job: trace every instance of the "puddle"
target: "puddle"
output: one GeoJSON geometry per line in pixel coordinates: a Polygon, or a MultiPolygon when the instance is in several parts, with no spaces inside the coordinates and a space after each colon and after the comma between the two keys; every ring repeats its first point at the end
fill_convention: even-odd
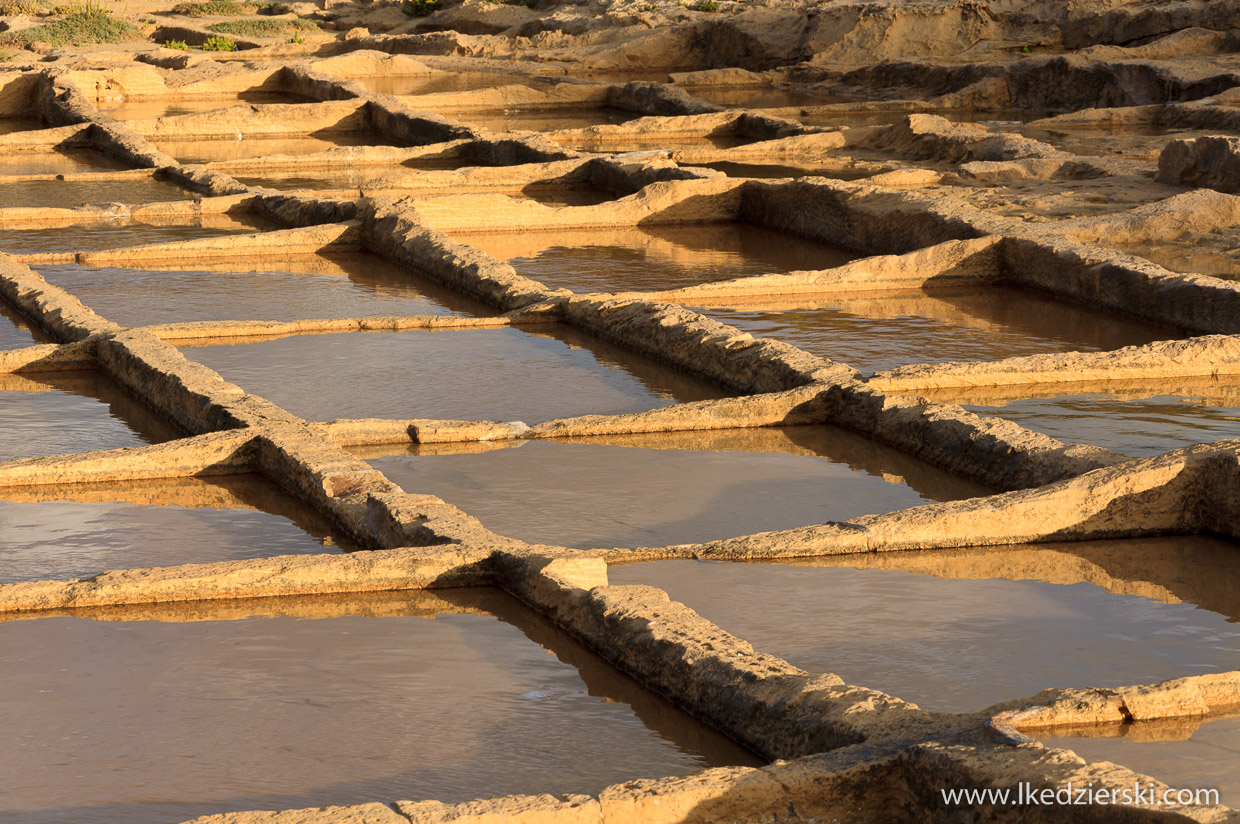
{"type": "Polygon", "coordinates": [[[952,393],[953,401],[978,414],[1003,418],[1071,444],[1083,443],[1101,446],[1135,457],[1147,457],[1191,445],[1240,437],[1240,387],[1230,375],[1220,381],[1207,378],[1168,382],[1150,381],[1139,384],[1123,383],[1083,385],[1052,388],[1024,387],[1007,392],[989,387],[952,393]]]}
{"type": "Polygon", "coordinates": [[[303,103],[307,101],[292,95],[279,92],[248,92],[236,96],[202,97],[124,101],[118,103],[114,101],[101,101],[96,105],[102,113],[118,120],[151,120],[162,117],[192,114],[218,110],[248,103],[270,104],[275,103],[303,103]]]}
{"type": "MultiPolygon", "coordinates": [[[[122,171],[130,168],[123,163],[97,150],[84,148],[80,149],[62,149],[45,152],[16,152],[6,155],[0,154],[0,181],[6,188],[9,184],[2,179],[8,175],[45,175],[68,174],[105,171],[122,171]]],[[[20,205],[43,205],[27,203],[20,205]]]]}
{"type": "Polygon", "coordinates": [[[832,268],[856,257],[840,249],[771,230],[744,224],[610,229],[554,230],[499,233],[453,233],[454,238],[510,263],[518,273],[553,287],[565,287],[581,293],[665,290],[740,277],[792,271],[832,268]]]}
{"type": "Polygon", "coordinates": [[[190,193],[172,184],[148,178],[136,180],[96,181],[44,180],[5,182],[0,178],[0,208],[39,206],[47,208],[76,208],[85,204],[98,205],[109,203],[120,203],[131,205],[153,202],[188,200],[193,197],[190,193]]]}
{"type": "Polygon", "coordinates": [[[1172,272],[1207,275],[1229,280],[1240,280],[1240,249],[1236,248],[1234,237],[1221,237],[1214,235],[1208,235],[1193,242],[1180,242],[1161,244],[1119,247],[1123,251],[1142,257],[1172,272]]]}
{"type": "Polygon", "coordinates": [[[54,342],[50,337],[43,333],[30,321],[7,305],[0,303],[0,350],[11,350],[33,345],[54,342]]]}
{"type": "Polygon", "coordinates": [[[516,85],[538,88],[548,86],[548,81],[508,74],[481,72],[464,72],[458,73],[368,76],[349,78],[361,82],[367,90],[374,93],[401,96],[409,96],[453,92],[462,92],[516,85]]]}
{"type": "Polygon", "coordinates": [[[48,128],[47,123],[36,117],[2,117],[0,120],[0,134],[9,134],[21,132],[40,130],[48,128]]]}
{"type": "Polygon", "coordinates": [[[111,380],[95,372],[55,372],[20,376],[0,375],[0,410],[4,423],[0,430],[0,461],[54,454],[105,450],[142,445],[184,437],[179,431],[142,405],[111,380]]]}
{"type": "Polygon", "coordinates": [[[675,403],[724,396],[720,389],[680,372],[560,326],[542,325],[530,332],[513,329],[449,330],[297,336],[250,344],[207,345],[186,350],[186,356],[212,368],[231,381],[311,421],[344,418],[518,420],[530,423],[575,415],[632,413],[675,403]]]}
{"type": "MultiPolygon", "coordinates": [[[[584,107],[548,110],[482,110],[445,114],[445,116],[461,121],[471,126],[497,132],[524,131],[550,131],[586,128],[592,126],[621,124],[643,117],[641,113],[610,109],[600,109],[584,107]]],[[[416,109],[417,100],[407,102],[416,109]]]]}
{"type": "MultiPolygon", "coordinates": [[[[1060,126],[1049,128],[1019,127],[1020,134],[1049,144],[1059,149],[1081,156],[1121,156],[1129,159],[1157,161],[1159,154],[1169,141],[1176,138],[1200,136],[1215,133],[1209,132],[1192,132],[1181,129],[1174,129],[1150,123],[1130,123],[1119,128],[1101,127],[1074,127],[1060,126]]],[[[1009,130],[1010,127],[1000,127],[995,130],[1009,130]]]]}
{"type": "Polygon", "coordinates": [[[232,175],[235,179],[247,186],[271,188],[281,190],[307,189],[312,190],[339,189],[357,189],[370,180],[399,171],[399,167],[371,167],[339,170],[306,170],[286,173],[276,172],[266,172],[260,176],[232,175]]]}
{"type": "Polygon", "coordinates": [[[789,164],[740,163],[728,161],[719,161],[691,165],[721,171],[729,177],[745,178],[778,179],[817,176],[840,180],[856,180],[865,178],[877,173],[876,169],[807,164],[801,165],[789,164]]]}
{"type": "Polygon", "coordinates": [[[847,98],[803,90],[756,87],[731,88],[725,87],[695,87],[685,86],[684,91],[696,98],[730,108],[760,109],[817,106],[837,103],[848,102],[847,98]]]}
{"type": "Polygon", "coordinates": [[[571,188],[548,188],[530,187],[518,193],[510,195],[515,198],[533,200],[547,206],[563,207],[568,206],[592,206],[611,201],[616,200],[619,196],[604,189],[591,187],[571,188]]]}
{"type": "Polygon", "coordinates": [[[476,304],[370,253],[348,255],[289,257],[283,260],[255,259],[213,263],[190,270],[148,270],[113,267],[93,268],[77,265],[39,266],[39,272],[52,283],[69,291],[106,318],[129,327],[175,322],[241,320],[286,320],[458,313],[474,308],[476,304]]]}
{"type": "Polygon", "coordinates": [[[1032,730],[1025,732],[1050,747],[1071,749],[1088,761],[1111,761],[1160,780],[1175,789],[1211,789],[1219,791],[1215,802],[1234,807],[1240,800],[1240,716],[1213,720],[1181,719],[1138,723],[1112,727],[1097,727],[1068,731],[1042,731],[1032,730]]]}
{"type": "Polygon", "coordinates": [[[431,799],[453,802],[518,793],[596,793],[614,783],[690,772],[713,766],[761,764],[758,759],[621,674],[542,617],[495,590],[479,589],[213,603],[81,612],[74,616],[0,623],[0,719],[11,743],[0,759],[7,786],[0,808],[27,824],[165,824],[217,812],[431,799]]]}
{"type": "Polygon", "coordinates": [[[295,554],[310,554],[355,549],[350,541],[341,546],[327,521],[310,507],[260,477],[249,475],[105,484],[80,484],[0,490],[0,584],[47,579],[61,580],[91,576],[107,570],[166,566],[295,554]]]}
{"type": "Polygon", "coordinates": [[[193,164],[245,159],[275,155],[295,156],[317,153],[341,146],[372,146],[395,145],[384,141],[381,136],[369,133],[342,133],[319,137],[276,137],[252,136],[237,140],[192,139],[155,141],[157,147],[182,163],[193,164]]]}
{"type": "Polygon", "coordinates": [[[1047,687],[1115,687],[1240,668],[1236,546],[1211,539],[1190,537],[993,549],[851,555],[785,564],[670,561],[611,568],[611,583],[656,585],[761,651],[778,655],[811,672],[835,672],[848,683],[878,689],[934,710],[965,712],[1033,694],[1047,687]],[[1166,597],[1169,590],[1186,599],[1200,583],[1223,598],[1200,603],[1166,597]],[[1192,585],[1181,583],[1182,572],[1166,558],[1189,560],[1192,585]],[[1219,560],[1227,563],[1218,570],[1228,589],[1207,581],[1219,560]]]}
{"type": "Polygon", "coordinates": [[[359,447],[352,450],[409,492],[434,494],[465,510],[495,532],[531,542],[582,548],[656,546],[696,542],[821,523],[869,513],[903,509],[931,501],[987,495],[990,491],[832,426],[807,426],[790,428],[666,434],[495,444],[359,447]]]}
{"type": "Polygon", "coordinates": [[[247,234],[279,228],[277,224],[256,215],[243,214],[236,216],[223,215],[202,217],[189,224],[156,224],[120,220],[104,223],[90,223],[45,228],[17,229],[0,229],[0,250],[16,253],[47,253],[107,250],[149,244],[237,234],[247,234]]]}
{"type": "Polygon", "coordinates": [[[785,308],[705,308],[697,311],[761,337],[775,337],[817,355],[844,362],[867,374],[909,364],[955,361],[984,361],[1049,352],[1110,350],[1177,337],[1177,333],[1155,325],[1098,312],[1032,292],[991,285],[977,287],[846,295],[832,298],[790,299],[785,308]]]}

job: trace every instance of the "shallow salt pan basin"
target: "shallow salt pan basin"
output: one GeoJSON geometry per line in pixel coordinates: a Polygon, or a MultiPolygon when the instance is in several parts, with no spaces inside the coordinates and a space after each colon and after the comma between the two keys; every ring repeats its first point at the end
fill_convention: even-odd
{"type": "MultiPolygon", "coordinates": [[[[190,199],[193,195],[170,183],[152,179],[97,181],[65,180],[39,180],[7,182],[0,178],[0,209],[37,206],[47,208],[76,208],[84,204],[100,205],[108,203],[140,204],[151,202],[164,202],[190,199]]],[[[9,248],[0,240],[0,250],[9,248]]],[[[77,171],[98,171],[94,169],[78,169],[77,171]]]]}
{"type": "Polygon", "coordinates": [[[977,711],[998,702],[1027,696],[1049,687],[1115,687],[1240,668],[1240,627],[1231,622],[1237,613],[1237,547],[1206,538],[1179,538],[1076,546],[862,555],[808,561],[803,565],[672,561],[611,568],[611,583],[656,585],[730,632],[809,671],[834,672],[849,683],[881,690],[930,709],[957,712],[977,711]],[[1188,567],[1217,569],[1232,584],[1221,615],[1216,601],[1205,605],[1188,601],[1194,592],[1163,559],[1170,552],[1188,567]],[[1105,560],[1121,556],[1122,565],[1105,560]]]}
{"type": "MultiPolygon", "coordinates": [[[[579,107],[553,110],[521,110],[517,111],[485,110],[462,112],[444,112],[444,116],[463,122],[471,126],[497,132],[524,131],[549,131],[585,128],[589,126],[623,124],[643,116],[639,113],[605,108],[585,108],[579,107]]],[[[407,101],[413,108],[418,108],[418,100],[407,101]]]]}
{"type": "Polygon", "coordinates": [[[0,461],[54,454],[105,450],[143,445],[183,437],[180,432],[139,403],[114,382],[94,372],[57,372],[0,377],[0,461]]]}
{"type": "MultiPolygon", "coordinates": [[[[7,186],[4,176],[11,175],[47,175],[126,170],[130,168],[120,161],[96,150],[83,148],[74,148],[43,152],[14,152],[10,154],[0,154],[0,182],[7,186]]],[[[42,205],[44,204],[25,203],[20,205],[42,205]]]]}
{"type": "Polygon", "coordinates": [[[1083,728],[1075,731],[1048,731],[1030,730],[1025,732],[1049,747],[1070,749],[1088,761],[1111,761],[1157,779],[1175,789],[1209,789],[1219,791],[1215,803],[1235,807],[1240,800],[1240,716],[1213,720],[1179,719],[1156,722],[1144,722],[1118,727],[1083,728]]]}
{"type": "Polygon", "coordinates": [[[256,343],[214,344],[186,348],[185,355],[221,373],[224,377],[304,418],[317,421],[344,418],[436,418],[474,420],[521,420],[528,423],[584,414],[615,414],[642,411],[682,401],[721,397],[723,392],[702,381],[561,326],[540,325],[528,331],[513,329],[449,330],[295,336],[256,343]]]}
{"type": "Polygon", "coordinates": [[[738,304],[733,308],[704,308],[697,311],[761,337],[777,338],[818,355],[847,363],[867,374],[909,364],[954,361],[987,361],[1046,352],[1110,350],[1176,337],[1174,330],[1097,312],[1029,292],[993,286],[978,288],[851,295],[818,299],[792,299],[784,305],[738,304]]]}
{"type": "Polygon", "coordinates": [[[257,215],[219,215],[203,217],[190,223],[156,224],[121,220],[44,228],[26,228],[0,229],[0,250],[17,253],[48,253],[104,250],[149,244],[237,234],[247,234],[279,227],[257,215]]]}
{"type": "Polygon", "coordinates": [[[732,764],[757,765],[758,759],[618,673],[544,619],[494,590],[436,592],[127,608],[0,624],[0,718],[10,743],[0,755],[7,790],[0,800],[0,816],[30,824],[165,824],[216,812],[430,799],[452,802],[517,793],[594,793],[614,783],[732,764]]]}
{"type": "Polygon", "coordinates": [[[531,231],[516,233],[452,233],[455,239],[508,262],[521,274],[553,287],[568,288],[578,292],[658,291],[747,276],[839,266],[857,256],[837,248],[747,224],[610,229],[531,231]]]}
{"type": "MultiPolygon", "coordinates": [[[[51,579],[60,580],[92,576],[107,570],[166,566],[295,554],[338,552],[342,545],[324,519],[317,512],[258,476],[228,477],[23,488],[0,490],[0,583],[51,579]]],[[[355,548],[345,540],[344,549],[355,548]]]]}
{"type": "Polygon", "coordinates": [[[354,451],[407,491],[434,494],[465,510],[495,532],[531,542],[575,547],[658,546],[711,540],[917,506],[928,501],[987,495],[987,490],[955,478],[907,456],[832,427],[808,426],[773,429],[643,435],[558,441],[525,441],[505,447],[496,444],[358,448],[354,451]]]}
{"type": "Polygon", "coordinates": [[[241,260],[182,270],[152,270],[71,265],[39,267],[40,273],[52,283],[70,291],[100,314],[122,325],[137,326],[174,322],[241,320],[284,320],[405,315],[450,314],[473,304],[376,256],[365,254],[295,257],[278,260],[241,260]]]}
{"type": "Polygon", "coordinates": [[[178,99],[159,99],[124,101],[102,101],[97,104],[100,111],[118,120],[147,120],[162,117],[213,111],[238,105],[242,103],[300,103],[306,101],[293,95],[274,92],[247,92],[234,96],[230,95],[214,97],[190,97],[178,99]]]}
{"type": "Polygon", "coordinates": [[[6,305],[0,302],[0,351],[20,348],[36,344],[51,342],[50,338],[40,332],[34,324],[6,305]]]}
{"type": "Polygon", "coordinates": [[[359,81],[371,92],[401,96],[470,91],[481,89],[515,85],[542,87],[549,85],[546,81],[516,75],[484,72],[465,72],[461,73],[448,73],[405,75],[360,76],[352,79],[359,81]]]}
{"type": "Polygon", "coordinates": [[[292,156],[316,153],[339,146],[391,145],[377,135],[368,133],[341,133],[316,137],[244,137],[240,140],[230,139],[215,140],[193,139],[165,140],[156,143],[159,149],[168,153],[182,163],[193,164],[243,159],[273,155],[288,155],[292,156]]]}
{"type": "Polygon", "coordinates": [[[981,388],[953,395],[953,401],[980,415],[1000,417],[1068,443],[1098,445],[1135,457],[1147,457],[1187,446],[1240,437],[1240,385],[1232,375],[1216,380],[1206,378],[1163,382],[1155,380],[1136,385],[1131,383],[1066,385],[1053,388],[1025,387],[1031,397],[1019,398],[1016,386],[1006,392],[981,388]]]}

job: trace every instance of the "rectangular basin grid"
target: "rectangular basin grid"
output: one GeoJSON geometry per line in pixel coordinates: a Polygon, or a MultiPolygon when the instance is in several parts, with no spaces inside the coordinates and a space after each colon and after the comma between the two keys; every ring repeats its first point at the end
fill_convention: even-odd
{"type": "MultiPolygon", "coordinates": [[[[959,722],[945,722],[891,696],[806,672],[757,652],[657,591],[608,586],[607,562],[694,557],[736,561],[858,552],[1208,531],[1235,539],[1237,446],[1223,441],[1132,461],[1094,446],[1070,447],[1023,429],[908,395],[924,388],[949,401],[997,386],[1017,398],[1021,387],[1068,380],[1082,368],[1142,383],[1240,373],[1240,358],[1231,359],[1236,287],[1137,264],[1100,245],[1148,242],[1108,214],[1071,217],[1052,230],[973,210],[965,196],[953,212],[900,187],[945,185],[939,157],[965,162],[980,157],[950,124],[893,121],[892,126],[845,135],[839,147],[882,160],[886,191],[821,180],[718,188],[753,225],[799,235],[850,233],[854,251],[874,256],[870,278],[884,289],[917,288],[930,280],[1017,285],[1173,327],[1166,341],[1109,355],[1035,355],[987,364],[913,364],[861,381],[851,368],[780,343],[748,343],[744,333],[685,309],[701,294],[569,295],[512,273],[502,262],[450,240],[434,203],[261,195],[249,206],[313,247],[325,227],[359,224],[325,243],[372,252],[508,314],[501,316],[350,318],[312,327],[215,321],[121,329],[12,259],[0,270],[0,299],[60,343],[0,349],[0,372],[31,375],[92,365],[192,435],[165,445],[0,463],[0,486],[19,491],[61,483],[111,483],[235,471],[257,471],[308,503],[361,544],[384,552],[258,564],[248,581],[228,562],[201,569],[172,567],[146,582],[140,569],[104,580],[0,587],[0,612],[276,595],[496,584],[559,623],[618,668],[767,758],[799,758],[865,741],[890,762],[912,748],[959,734],[959,722]],[[790,424],[834,423],[1007,493],[779,532],[652,549],[579,552],[527,544],[489,532],[467,513],[417,490],[407,494],[338,446],[409,442],[482,447],[489,441],[790,424]],[[564,419],[529,428],[482,422],[357,420],[311,425],[219,378],[168,344],[184,339],[425,330],[451,336],[453,328],[493,328],[558,322],[725,385],[738,395],[631,414],[564,419]],[[1001,236],[999,252],[979,262],[937,245],[1001,236]],[[1084,275],[1101,260],[1116,271],[1120,293],[1091,292],[1084,275]],[[1095,507],[1126,497],[1143,502],[1142,513],[1117,522],[1095,507]],[[698,665],[661,666],[656,652],[668,643],[700,656],[698,665]],[[1152,295],[1172,283],[1189,295],[1188,307],[1160,307],[1152,295]],[[670,624],[670,636],[624,625],[625,617],[670,624]],[[903,225],[889,228],[880,219],[887,210],[903,214],[903,225]],[[982,467],[998,455],[1014,470],[982,467]],[[782,211],[763,209],[782,197],[791,205],[782,211]]],[[[628,171],[610,187],[655,209],[629,218],[635,226],[705,179],[679,165],[752,162],[751,143],[768,157],[794,159],[824,133],[767,115],[717,114],[690,99],[672,116],[655,97],[625,123],[552,136],[558,145],[659,142],[657,124],[667,117],[672,155],[628,171]]],[[[1072,724],[1062,707],[1076,700],[1103,702],[1128,721],[1176,713],[1170,694],[1197,693],[1201,716],[1240,698],[1240,676],[1225,674],[1167,681],[1164,708],[1137,704],[1137,688],[1034,696],[987,717],[953,767],[983,777],[996,756],[1034,780],[1060,784],[1067,773],[1007,744],[1024,741],[1020,728],[1072,724]]],[[[281,71],[289,90],[313,100],[358,100],[402,145],[491,140],[492,165],[553,164],[576,154],[527,136],[492,138],[446,117],[412,111],[400,101],[298,63],[281,71]]],[[[42,74],[42,106],[70,122],[91,123],[85,142],[125,168],[153,168],[205,197],[246,196],[247,188],[223,172],[168,160],[144,135],[101,116],[77,85],[42,74]]],[[[846,264],[809,279],[776,273],[770,284],[798,295],[854,293],[865,279],[846,264]]],[[[801,769],[830,775],[860,760],[829,765],[739,768],[727,780],[776,782],[795,797],[801,769]]],[[[171,259],[244,254],[189,243],[181,252],[135,251],[171,259]]],[[[549,799],[537,801],[548,814],[582,803],[549,799]]],[[[1019,140],[1008,126],[996,126],[983,139],[1019,140]]],[[[271,252],[263,233],[241,245],[271,252]]],[[[606,99],[612,107],[635,93],[612,90],[606,99]]],[[[1194,213],[1171,197],[1166,209],[1194,213]]],[[[700,222],[694,213],[670,222],[700,222]]]]}

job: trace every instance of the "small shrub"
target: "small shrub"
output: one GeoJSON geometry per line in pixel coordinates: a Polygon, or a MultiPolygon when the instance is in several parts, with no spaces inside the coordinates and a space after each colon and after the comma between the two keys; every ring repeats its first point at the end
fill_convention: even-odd
{"type": "Polygon", "coordinates": [[[427,16],[438,10],[440,6],[441,0],[406,0],[402,6],[402,11],[407,15],[411,17],[422,17],[427,16]]]}
{"type": "Polygon", "coordinates": [[[56,46],[80,45],[102,43],[116,43],[142,39],[139,31],[133,24],[113,17],[110,11],[103,6],[101,0],[80,0],[68,6],[58,7],[64,15],[62,19],[14,32],[7,32],[0,36],[0,45],[26,46],[35,42],[43,42],[56,46]]]}
{"type": "Polygon", "coordinates": [[[705,1],[690,5],[689,9],[702,12],[714,12],[718,11],[718,4],[712,0],[705,0],[705,1]]]}
{"type": "Polygon", "coordinates": [[[176,5],[172,8],[172,12],[181,15],[198,17],[207,16],[239,16],[269,11],[274,4],[265,0],[198,0],[194,2],[183,2],[176,5]]]}
{"type": "Polygon", "coordinates": [[[188,44],[182,40],[170,40],[163,44],[165,48],[184,51],[189,49],[188,44]]]}
{"type": "Polygon", "coordinates": [[[317,23],[300,18],[270,18],[268,19],[245,19],[225,21],[207,26],[208,30],[216,33],[240,36],[263,37],[271,37],[285,34],[291,31],[318,29],[317,23]]]}
{"type": "Polygon", "coordinates": [[[1032,53],[1033,49],[1031,45],[1025,44],[1021,50],[1021,53],[1028,54],[1032,53]]]}
{"type": "Polygon", "coordinates": [[[211,51],[230,52],[236,50],[236,43],[227,37],[215,36],[209,38],[202,44],[201,49],[204,51],[211,51]]]}
{"type": "Polygon", "coordinates": [[[16,16],[20,15],[31,16],[36,16],[41,10],[40,6],[36,3],[23,0],[10,0],[7,2],[0,3],[0,16],[16,16]]]}
{"type": "Polygon", "coordinates": [[[286,42],[290,44],[304,44],[306,41],[304,37],[299,34],[295,34],[286,41],[286,42]]]}

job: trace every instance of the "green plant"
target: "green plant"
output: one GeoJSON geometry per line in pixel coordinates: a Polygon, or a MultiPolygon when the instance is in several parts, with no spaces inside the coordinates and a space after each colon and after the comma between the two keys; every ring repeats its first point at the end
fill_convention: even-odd
{"type": "Polygon", "coordinates": [[[142,39],[139,31],[133,24],[113,17],[110,11],[102,5],[102,0],[77,0],[66,6],[58,6],[57,13],[65,15],[62,19],[14,32],[7,32],[0,36],[0,45],[26,46],[36,42],[44,42],[55,46],[78,45],[101,43],[116,43],[142,39]]]}
{"type": "Polygon", "coordinates": [[[1033,49],[1031,45],[1025,44],[1021,50],[1021,53],[1028,54],[1032,53],[1033,49]]]}
{"type": "Polygon", "coordinates": [[[648,3],[641,7],[641,11],[646,12],[652,12],[658,8],[653,4],[648,3]]]}
{"type": "Polygon", "coordinates": [[[248,14],[268,12],[274,4],[268,0],[197,0],[193,2],[183,2],[176,5],[172,8],[172,13],[190,16],[239,16],[248,14]]]}
{"type": "Polygon", "coordinates": [[[290,44],[304,44],[306,41],[304,37],[299,34],[295,34],[286,41],[286,42],[290,44]]]}
{"type": "Polygon", "coordinates": [[[208,30],[216,33],[241,36],[266,37],[281,35],[293,31],[312,29],[318,29],[318,25],[312,21],[299,18],[278,18],[256,19],[251,18],[220,22],[207,26],[208,30]]]}
{"type": "Polygon", "coordinates": [[[718,11],[718,4],[712,0],[703,0],[703,2],[699,2],[688,6],[689,9],[702,12],[714,12],[718,11]]]}
{"type": "Polygon", "coordinates": [[[411,17],[422,17],[427,16],[438,10],[440,6],[441,0],[405,0],[402,6],[402,11],[407,15],[411,17]]]}
{"type": "Polygon", "coordinates": [[[188,44],[182,40],[171,40],[164,43],[165,48],[177,50],[188,50],[189,48],[188,44]]]}
{"type": "Polygon", "coordinates": [[[19,15],[34,16],[38,14],[41,10],[40,6],[32,2],[25,2],[25,0],[10,0],[7,2],[0,3],[0,16],[15,16],[19,15]]]}
{"type": "Polygon", "coordinates": [[[202,44],[201,49],[204,51],[212,51],[229,52],[237,50],[235,42],[226,37],[214,36],[209,38],[202,44]]]}

